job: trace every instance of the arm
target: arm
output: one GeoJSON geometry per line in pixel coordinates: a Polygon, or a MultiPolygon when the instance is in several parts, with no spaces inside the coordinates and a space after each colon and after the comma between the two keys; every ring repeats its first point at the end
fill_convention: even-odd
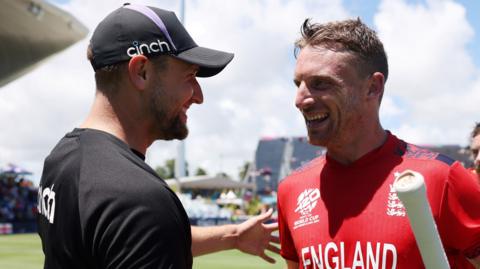
{"type": "Polygon", "coordinates": [[[445,242],[460,251],[476,269],[480,269],[480,258],[479,254],[480,246],[480,212],[478,209],[480,206],[480,186],[476,177],[459,165],[454,164],[449,173],[448,184],[446,189],[442,206],[441,216],[441,220],[443,219],[445,242]]]}
{"type": "Polygon", "coordinates": [[[279,254],[279,248],[271,243],[279,243],[279,238],[270,234],[279,228],[277,223],[267,224],[262,223],[271,217],[273,210],[269,211],[254,217],[240,224],[206,227],[200,227],[192,226],[192,252],[193,256],[197,256],[214,252],[231,249],[238,249],[243,252],[261,257],[268,262],[273,263],[276,261],[264,253],[266,249],[279,254]]]}
{"type": "Polygon", "coordinates": [[[289,260],[285,260],[287,264],[287,269],[298,269],[299,267],[299,263],[298,263],[294,261],[289,260]]]}

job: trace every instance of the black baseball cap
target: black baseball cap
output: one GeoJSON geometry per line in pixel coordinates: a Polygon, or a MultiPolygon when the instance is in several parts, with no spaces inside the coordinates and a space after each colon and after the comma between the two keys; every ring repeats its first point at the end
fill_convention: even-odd
{"type": "Polygon", "coordinates": [[[233,58],[234,54],[198,46],[191,37],[176,16],[174,12],[153,7],[127,3],[107,16],[96,28],[90,41],[93,57],[91,61],[94,70],[110,65],[129,60],[133,56],[141,54],[148,56],[162,54],[167,54],[186,62],[200,66],[197,77],[208,77],[219,74],[233,58]]]}

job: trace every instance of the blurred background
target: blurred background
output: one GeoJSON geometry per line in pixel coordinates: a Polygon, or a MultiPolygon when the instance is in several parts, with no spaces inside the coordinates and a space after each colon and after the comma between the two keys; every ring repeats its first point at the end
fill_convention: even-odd
{"type": "MultiPolygon", "coordinates": [[[[381,120],[384,127],[405,140],[444,153],[471,168],[472,162],[468,147],[470,131],[480,117],[480,2],[463,0],[302,0],[263,0],[255,1],[187,0],[183,2],[184,25],[198,44],[236,53],[233,62],[217,77],[199,80],[204,92],[204,104],[189,109],[189,136],[184,143],[159,141],[154,143],[147,153],[147,162],[176,190],[193,224],[207,225],[237,222],[276,206],[276,191],[279,181],[293,170],[325,152],[323,148],[309,146],[302,116],[294,106],[295,89],[292,79],[295,62],[292,43],[298,38],[301,24],[306,17],[318,22],[359,17],[377,32],[383,42],[389,59],[390,73],[381,110],[381,120]],[[177,159],[178,151],[183,152],[184,159],[177,159]]],[[[122,5],[124,1],[64,0],[2,0],[0,17],[0,234],[35,232],[34,214],[36,210],[37,190],[45,157],[61,137],[81,123],[90,107],[95,89],[92,69],[86,58],[86,48],[94,27],[110,12],[122,5]]],[[[159,7],[181,13],[181,0],[130,1],[159,7]]]]}

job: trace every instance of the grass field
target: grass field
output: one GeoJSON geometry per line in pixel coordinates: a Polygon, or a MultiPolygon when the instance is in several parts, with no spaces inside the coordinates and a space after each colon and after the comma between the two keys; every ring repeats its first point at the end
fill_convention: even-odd
{"type": "MultiPolygon", "coordinates": [[[[35,234],[23,234],[21,235],[0,235],[0,268],[5,269],[38,269],[43,268],[43,254],[41,248],[40,238],[35,234]]],[[[236,251],[225,251],[219,253],[202,256],[194,259],[194,269],[242,269],[246,268],[259,269],[279,269],[285,267],[282,258],[276,255],[277,264],[271,265],[265,262],[261,258],[252,256],[236,251]]]]}

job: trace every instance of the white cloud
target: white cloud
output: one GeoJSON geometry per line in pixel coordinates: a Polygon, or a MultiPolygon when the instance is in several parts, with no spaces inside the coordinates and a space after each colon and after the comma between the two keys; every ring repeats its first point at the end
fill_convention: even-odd
{"type": "MultiPolygon", "coordinates": [[[[191,107],[189,114],[190,135],[186,142],[187,159],[192,170],[201,165],[211,173],[223,171],[235,176],[243,162],[252,159],[259,138],[264,135],[281,135],[304,134],[303,121],[293,105],[295,90],[291,81],[293,66],[293,41],[298,37],[300,25],[304,18],[313,16],[318,21],[345,18],[347,14],[339,0],[333,1],[287,1],[283,0],[247,1],[196,0],[187,2],[186,13],[186,27],[199,45],[235,52],[236,56],[233,62],[217,77],[199,80],[204,90],[205,101],[203,105],[191,107]]],[[[43,164],[43,160],[61,136],[80,124],[88,112],[94,93],[93,73],[86,59],[86,49],[91,33],[86,39],[53,57],[31,73],[8,85],[0,90],[0,124],[2,128],[0,135],[0,163],[11,161],[34,171],[34,180],[39,180],[43,164]]],[[[110,12],[122,5],[124,1],[73,0],[62,7],[74,15],[91,30],[110,12]]],[[[165,159],[174,157],[176,152],[176,142],[159,141],[154,143],[147,154],[147,161],[153,166],[162,164],[165,159]]],[[[161,1],[162,8],[178,11],[178,1],[161,1]]],[[[158,1],[130,1],[158,6],[158,1]]]]}
{"type": "MultiPolygon", "coordinates": [[[[231,51],[237,54],[232,63],[217,77],[199,80],[204,91],[205,104],[192,106],[189,113],[190,135],[186,142],[187,160],[192,171],[199,166],[206,168],[210,173],[224,171],[235,176],[243,162],[252,159],[259,138],[263,136],[279,136],[306,135],[303,119],[293,106],[295,91],[292,81],[293,61],[293,41],[298,37],[300,25],[305,17],[313,17],[316,22],[347,18],[349,14],[339,0],[306,1],[276,0],[255,1],[187,0],[186,27],[199,45],[231,51]]],[[[375,18],[375,24],[388,52],[391,71],[381,112],[388,126],[395,122],[393,130],[401,137],[416,143],[462,143],[480,113],[478,103],[480,99],[480,73],[467,53],[466,46],[473,38],[473,30],[466,20],[464,8],[452,1],[429,1],[425,4],[412,5],[400,0],[385,0],[380,5],[375,18]]],[[[86,39],[50,59],[37,69],[0,90],[0,163],[11,161],[34,171],[36,181],[40,177],[44,158],[62,135],[80,124],[89,110],[94,93],[93,72],[84,54],[90,34],[86,39]]],[[[122,5],[123,1],[74,0],[63,6],[91,29],[108,13],[122,5]]],[[[147,154],[147,160],[153,166],[162,164],[165,159],[175,157],[176,142],[159,141],[154,143],[147,154]]],[[[178,1],[161,1],[162,8],[178,10],[178,1]]],[[[158,5],[160,1],[130,1],[158,5]]]]}
{"type": "Polygon", "coordinates": [[[389,57],[390,75],[386,87],[386,94],[402,103],[402,114],[397,116],[396,121],[401,122],[394,131],[407,140],[422,144],[467,144],[466,138],[474,121],[478,120],[480,109],[478,105],[480,91],[478,86],[479,70],[474,64],[471,57],[467,51],[468,42],[472,41],[474,32],[467,20],[465,8],[459,4],[449,0],[436,1],[432,0],[416,4],[407,4],[407,1],[385,0],[379,5],[379,10],[375,17],[375,24],[389,57]]]}

